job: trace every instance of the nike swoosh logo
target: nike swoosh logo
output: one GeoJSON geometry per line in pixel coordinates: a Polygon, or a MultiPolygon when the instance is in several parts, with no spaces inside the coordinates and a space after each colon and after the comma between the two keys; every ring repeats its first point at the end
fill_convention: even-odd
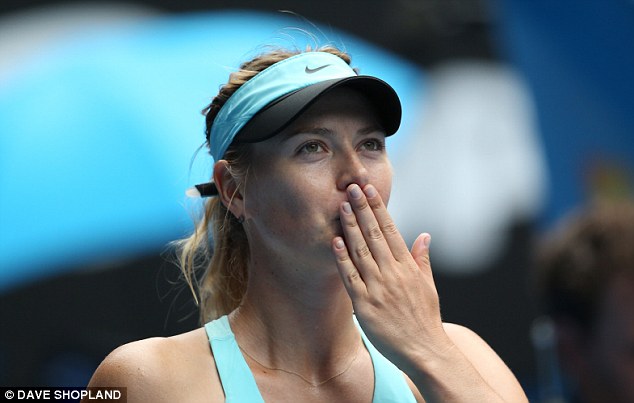
{"type": "Polygon", "coordinates": [[[316,73],[317,72],[331,65],[332,64],[328,64],[312,69],[307,66],[305,68],[305,73],[310,74],[316,73]]]}

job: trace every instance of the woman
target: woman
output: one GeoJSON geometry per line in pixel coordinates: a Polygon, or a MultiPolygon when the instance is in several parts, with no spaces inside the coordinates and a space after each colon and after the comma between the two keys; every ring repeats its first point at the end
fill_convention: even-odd
{"type": "Polygon", "coordinates": [[[195,187],[202,196],[208,196],[205,213],[194,234],[182,243],[181,263],[193,289],[195,267],[203,266],[205,271],[199,289],[202,320],[205,326],[182,335],[138,341],[118,348],[103,361],[88,386],[127,386],[128,401],[232,401],[237,402],[268,401],[363,402],[400,401],[527,401],[520,385],[499,357],[475,334],[463,327],[442,323],[429,260],[430,235],[422,233],[409,251],[387,212],[392,172],[385,148],[385,137],[397,132],[401,115],[400,101],[391,87],[377,78],[357,75],[346,54],[329,47],[314,52],[272,51],[240,66],[206,110],[207,142],[215,162],[212,183],[195,187]]]}

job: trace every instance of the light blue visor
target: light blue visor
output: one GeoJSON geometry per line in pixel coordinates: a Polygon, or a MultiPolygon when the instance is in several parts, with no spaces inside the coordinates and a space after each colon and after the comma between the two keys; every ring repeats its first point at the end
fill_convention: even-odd
{"type": "Polygon", "coordinates": [[[321,95],[330,90],[341,86],[352,87],[367,97],[374,106],[379,120],[383,125],[387,136],[397,132],[401,118],[401,106],[397,94],[388,84],[377,78],[369,76],[360,76],[343,60],[337,56],[326,52],[306,52],[288,58],[274,64],[256,75],[240,87],[224,104],[215,119],[210,132],[210,152],[216,162],[221,159],[232,142],[258,142],[274,136],[286,127],[321,95]]]}

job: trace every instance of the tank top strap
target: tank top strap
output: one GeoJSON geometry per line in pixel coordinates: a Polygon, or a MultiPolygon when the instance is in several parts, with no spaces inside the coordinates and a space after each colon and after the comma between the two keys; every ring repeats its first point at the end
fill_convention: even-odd
{"type": "Polygon", "coordinates": [[[244,358],[229,324],[228,318],[226,315],[208,323],[204,326],[210,342],[216,365],[227,403],[242,403],[244,402],[265,403],[260,393],[253,375],[244,358]]]}
{"type": "MultiPolygon", "coordinates": [[[[204,325],[210,343],[227,403],[264,403],[253,375],[244,358],[229,324],[228,318],[226,315],[204,325]]],[[[385,358],[372,344],[363,331],[356,318],[353,318],[360,332],[364,344],[368,350],[373,364],[375,381],[373,397],[373,403],[415,403],[415,398],[401,371],[392,363],[385,358]]]]}
{"type": "Polygon", "coordinates": [[[415,403],[416,399],[409,386],[402,371],[380,353],[369,340],[358,322],[355,315],[354,320],[360,332],[363,341],[370,355],[374,368],[375,385],[374,386],[373,403],[415,403]]]}

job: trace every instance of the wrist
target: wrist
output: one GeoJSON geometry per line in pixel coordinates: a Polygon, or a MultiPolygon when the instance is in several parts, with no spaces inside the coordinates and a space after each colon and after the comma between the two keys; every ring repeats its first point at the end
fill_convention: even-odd
{"type": "Polygon", "coordinates": [[[439,334],[432,338],[418,337],[417,344],[410,346],[409,350],[405,352],[401,360],[401,370],[413,379],[419,374],[424,374],[425,377],[432,376],[442,370],[464,357],[450,338],[442,330],[439,334]]]}
{"type": "Polygon", "coordinates": [[[466,402],[479,401],[496,402],[501,401],[500,397],[485,381],[469,360],[452,340],[448,338],[439,344],[429,345],[411,354],[401,369],[415,385],[427,402],[466,402]]]}

